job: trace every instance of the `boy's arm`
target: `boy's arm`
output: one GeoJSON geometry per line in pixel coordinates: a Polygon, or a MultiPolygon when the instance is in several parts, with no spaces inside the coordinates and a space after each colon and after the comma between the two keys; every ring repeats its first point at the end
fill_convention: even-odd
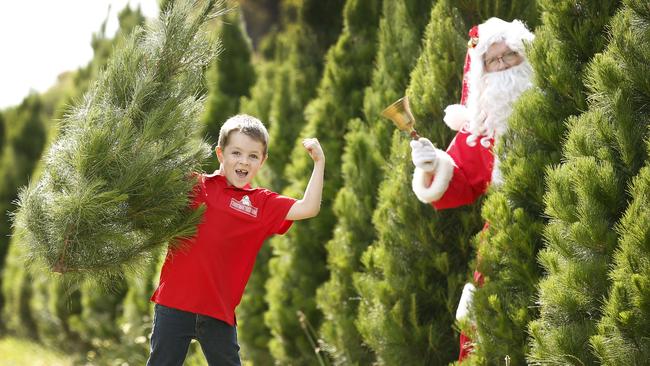
{"type": "Polygon", "coordinates": [[[295,221],[314,217],[319,213],[320,209],[324,175],[325,161],[325,157],[317,138],[308,138],[303,140],[302,144],[309,153],[314,162],[314,166],[311,177],[308,184],[302,199],[295,202],[287,214],[285,219],[295,221]]]}

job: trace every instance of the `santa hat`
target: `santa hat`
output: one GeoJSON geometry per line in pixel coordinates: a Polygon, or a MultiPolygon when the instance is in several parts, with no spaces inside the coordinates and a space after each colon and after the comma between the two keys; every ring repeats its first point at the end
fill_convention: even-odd
{"type": "Polygon", "coordinates": [[[534,36],[520,20],[509,22],[494,17],[481,24],[473,27],[469,32],[468,50],[465,61],[461,103],[448,106],[445,110],[444,122],[453,130],[459,130],[470,120],[470,113],[467,106],[471,99],[478,99],[478,83],[484,72],[483,57],[492,43],[504,41],[510,49],[525,56],[525,43],[532,42],[534,36]]]}

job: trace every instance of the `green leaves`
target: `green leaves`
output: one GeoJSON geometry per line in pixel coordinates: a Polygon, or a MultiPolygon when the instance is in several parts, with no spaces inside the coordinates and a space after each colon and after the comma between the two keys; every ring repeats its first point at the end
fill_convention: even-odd
{"type": "Polygon", "coordinates": [[[83,98],[63,120],[63,132],[45,156],[45,167],[42,178],[20,193],[17,226],[27,229],[26,240],[31,254],[59,273],[78,272],[90,277],[116,274],[121,275],[130,266],[147,259],[147,253],[180,237],[191,236],[202,212],[189,209],[190,192],[196,181],[191,173],[200,170],[201,163],[209,154],[209,146],[200,139],[199,117],[202,110],[203,99],[199,93],[204,71],[215,53],[215,47],[202,32],[203,24],[214,15],[215,1],[209,1],[200,9],[194,9],[186,2],[176,2],[146,29],[136,29],[123,46],[115,51],[106,68],[83,98]]]}

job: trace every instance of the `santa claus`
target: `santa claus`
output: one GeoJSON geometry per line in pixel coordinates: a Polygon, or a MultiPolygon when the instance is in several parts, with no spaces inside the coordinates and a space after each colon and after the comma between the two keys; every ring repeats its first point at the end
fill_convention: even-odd
{"type": "MultiPolygon", "coordinates": [[[[521,21],[507,22],[497,18],[492,18],[470,30],[470,39],[463,84],[463,94],[460,103],[446,107],[444,121],[449,127],[458,132],[446,151],[438,150],[426,137],[411,141],[412,158],[415,168],[412,183],[412,190],[422,202],[431,204],[437,209],[448,209],[472,203],[484,193],[490,184],[498,185],[500,181],[498,160],[493,153],[494,142],[506,132],[513,103],[524,91],[532,86],[532,69],[526,58],[524,45],[532,41],[534,36],[521,21]]],[[[458,319],[464,318],[467,313],[474,285],[470,283],[465,286],[456,315],[458,319]]],[[[459,360],[463,360],[471,349],[469,339],[461,333],[461,352],[459,360]]],[[[480,286],[482,281],[480,274],[475,273],[475,281],[480,286]]]]}

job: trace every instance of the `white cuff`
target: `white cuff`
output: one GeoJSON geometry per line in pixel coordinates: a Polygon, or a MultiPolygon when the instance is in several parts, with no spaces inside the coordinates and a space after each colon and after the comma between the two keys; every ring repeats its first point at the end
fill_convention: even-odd
{"type": "Polygon", "coordinates": [[[467,317],[469,313],[470,307],[475,289],[475,286],[471,283],[466,283],[463,289],[462,293],[456,313],[456,320],[460,321],[467,317]]]}
{"type": "Polygon", "coordinates": [[[424,203],[428,203],[439,200],[446,191],[453,175],[455,164],[452,158],[445,152],[441,150],[437,150],[437,163],[434,171],[433,172],[434,177],[430,186],[428,186],[428,173],[421,169],[416,167],[414,171],[412,182],[412,189],[420,201],[424,203]]]}

